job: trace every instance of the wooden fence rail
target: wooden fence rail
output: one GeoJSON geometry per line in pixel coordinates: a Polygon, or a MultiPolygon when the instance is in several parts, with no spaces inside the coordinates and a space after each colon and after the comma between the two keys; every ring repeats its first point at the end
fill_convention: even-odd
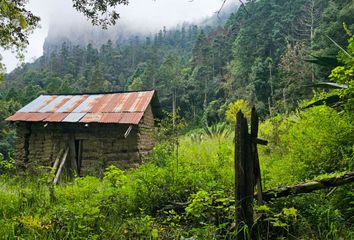
{"type": "Polygon", "coordinates": [[[340,186],[343,185],[354,182],[354,172],[351,172],[338,176],[324,179],[316,180],[291,186],[282,187],[275,189],[269,190],[262,193],[263,199],[266,201],[276,198],[277,198],[298,194],[305,193],[309,193],[318,190],[323,189],[340,186]]]}

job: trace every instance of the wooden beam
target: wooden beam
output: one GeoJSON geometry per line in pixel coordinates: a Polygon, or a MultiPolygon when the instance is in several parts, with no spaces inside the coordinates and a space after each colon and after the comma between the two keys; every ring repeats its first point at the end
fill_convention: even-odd
{"type": "Polygon", "coordinates": [[[64,149],[61,149],[59,152],[59,153],[56,158],[52,168],[53,168],[54,173],[55,173],[57,168],[59,164],[60,159],[64,151],[64,149]]]}
{"type": "Polygon", "coordinates": [[[55,184],[58,182],[60,174],[65,163],[69,152],[69,147],[67,147],[62,158],[59,168],[53,181],[54,185],[55,184]]]}
{"type": "Polygon", "coordinates": [[[127,129],[124,135],[124,138],[127,138],[129,135],[132,129],[132,125],[130,125],[127,129]]]}
{"type": "Polygon", "coordinates": [[[260,138],[256,139],[256,141],[255,142],[260,145],[268,145],[268,141],[267,140],[259,139],[260,138]]]}
{"type": "Polygon", "coordinates": [[[281,187],[279,188],[266,191],[262,194],[264,200],[268,200],[297,194],[305,193],[309,193],[318,190],[323,189],[340,186],[343,185],[354,182],[354,172],[352,172],[339,176],[325,179],[317,180],[313,181],[292,186],[281,187]]]}

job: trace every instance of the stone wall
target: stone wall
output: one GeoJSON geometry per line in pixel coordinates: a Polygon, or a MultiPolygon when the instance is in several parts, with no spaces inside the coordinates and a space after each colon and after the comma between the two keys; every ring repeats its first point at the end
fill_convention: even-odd
{"type": "Polygon", "coordinates": [[[150,153],[155,143],[153,134],[154,124],[154,118],[151,106],[149,105],[145,112],[143,117],[139,125],[138,132],[138,149],[142,160],[150,153]]]}
{"type": "Polygon", "coordinates": [[[138,126],[134,125],[126,139],[124,135],[130,125],[104,124],[89,124],[88,126],[78,123],[18,123],[17,130],[16,153],[15,158],[18,169],[31,169],[40,166],[52,166],[60,150],[69,144],[69,140],[76,140],[82,142],[82,158],[80,171],[80,175],[102,175],[104,169],[112,164],[123,169],[129,168],[137,166],[143,162],[143,157],[150,152],[153,146],[153,129],[154,121],[151,107],[149,106],[141,122],[138,126]]]}

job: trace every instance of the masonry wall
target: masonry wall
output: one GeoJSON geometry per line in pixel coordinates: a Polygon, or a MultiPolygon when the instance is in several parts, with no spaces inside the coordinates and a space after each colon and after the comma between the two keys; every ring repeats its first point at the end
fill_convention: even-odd
{"type": "Polygon", "coordinates": [[[84,124],[74,123],[44,123],[18,123],[17,130],[16,153],[15,158],[18,169],[22,170],[27,169],[32,169],[38,166],[52,166],[60,150],[68,144],[69,139],[82,140],[82,159],[80,171],[80,175],[102,175],[105,168],[113,164],[123,169],[135,167],[142,163],[144,158],[151,150],[154,144],[152,128],[154,123],[151,107],[147,108],[146,113],[138,126],[133,126],[131,131],[127,138],[124,138],[124,134],[130,125],[104,124],[90,124],[86,127],[84,124]]]}
{"type": "Polygon", "coordinates": [[[138,150],[143,161],[146,157],[151,151],[155,143],[153,134],[154,124],[154,119],[152,109],[150,105],[149,105],[145,112],[143,117],[139,125],[138,130],[138,150]]]}

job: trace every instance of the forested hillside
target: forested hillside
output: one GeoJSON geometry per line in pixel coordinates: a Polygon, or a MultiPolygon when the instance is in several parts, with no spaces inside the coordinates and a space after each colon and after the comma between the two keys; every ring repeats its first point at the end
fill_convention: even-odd
{"type": "Polygon", "coordinates": [[[130,40],[117,43],[110,41],[96,49],[91,43],[85,47],[73,45],[69,42],[63,42],[58,49],[41,57],[33,63],[16,70],[7,76],[6,84],[3,88],[3,96],[7,99],[17,99],[23,104],[41,93],[97,92],[106,91],[136,90],[156,88],[164,108],[171,109],[174,96],[183,114],[196,122],[201,122],[196,116],[208,116],[209,123],[224,119],[222,114],[218,114],[216,110],[225,108],[225,104],[241,98],[256,104],[263,116],[293,110],[299,100],[311,96],[313,89],[304,87],[311,83],[321,81],[328,75],[330,69],[321,69],[304,61],[315,56],[335,56],[337,51],[329,36],[342,46],[346,45],[347,36],[343,27],[344,21],[351,30],[353,23],[352,15],[353,1],[301,0],[285,2],[276,0],[251,2],[231,15],[224,26],[211,25],[206,26],[188,25],[172,30],[164,28],[153,36],[147,37],[132,36],[130,40]],[[20,97],[16,89],[21,89],[20,97]]]}
{"type": "MultiPolygon", "coordinates": [[[[144,165],[126,172],[112,166],[100,178],[90,177],[77,178],[54,187],[48,183],[48,171],[42,168],[34,175],[15,176],[13,159],[15,134],[14,125],[0,121],[0,203],[0,238],[57,239],[234,239],[240,230],[235,226],[234,187],[234,127],[237,111],[242,110],[249,119],[251,105],[255,106],[260,115],[260,137],[268,141],[268,145],[259,147],[262,183],[265,190],[339,175],[354,170],[354,0],[248,0],[228,16],[214,17],[198,24],[188,23],[168,29],[164,28],[152,35],[136,34],[120,40],[109,40],[104,44],[79,45],[68,38],[64,42],[47,40],[45,54],[32,63],[28,63],[8,74],[0,85],[0,118],[4,119],[25,104],[44,93],[89,93],[156,89],[162,107],[166,114],[155,133],[158,143],[144,165]]],[[[306,194],[274,199],[254,208],[254,221],[258,239],[354,239],[354,206],[353,183],[344,186],[322,190],[306,194]]]]}

